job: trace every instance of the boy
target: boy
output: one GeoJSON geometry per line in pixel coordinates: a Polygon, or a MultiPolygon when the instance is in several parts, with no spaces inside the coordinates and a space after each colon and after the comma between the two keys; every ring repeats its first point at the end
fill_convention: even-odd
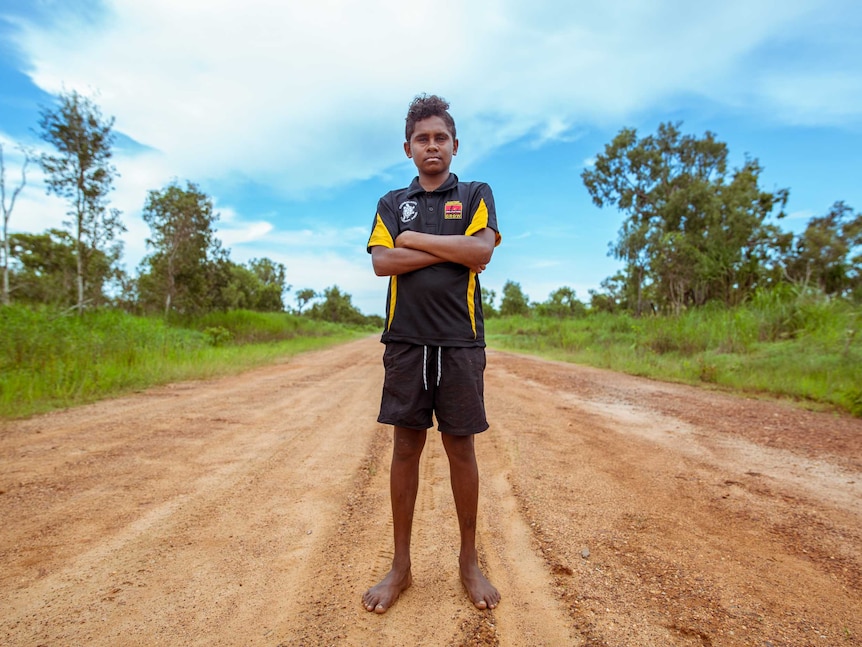
{"type": "Polygon", "coordinates": [[[434,412],[448,460],[461,538],[459,562],[461,580],[473,604],[480,609],[494,609],[501,597],[479,568],[475,539],[479,479],[474,447],[474,435],[488,429],[483,402],[484,334],[479,273],[485,269],[499,240],[493,196],[487,183],[463,183],[449,170],[452,158],[459,151],[454,121],[448,111],[449,104],[440,97],[421,95],[411,102],[406,121],[404,151],[417,167],[418,175],[407,188],[391,192],[381,198],[368,245],[376,275],[390,277],[385,328],[381,341],[387,345],[384,354],[385,376],[379,422],[395,426],[390,482],[394,535],[394,554],[391,571],[361,597],[366,610],[383,614],[412,583],[410,553],[411,531],[419,477],[419,461],[434,412]]]}

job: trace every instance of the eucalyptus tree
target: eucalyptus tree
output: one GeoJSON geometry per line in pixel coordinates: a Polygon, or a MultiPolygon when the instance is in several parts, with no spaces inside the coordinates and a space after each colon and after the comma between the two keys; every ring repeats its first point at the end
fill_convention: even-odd
{"type": "Polygon", "coordinates": [[[352,302],[352,296],[346,292],[342,292],[338,285],[325,288],[321,295],[322,301],[314,304],[307,312],[307,316],[314,319],[336,323],[353,324],[363,324],[369,321],[352,302]]]}
{"type": "Polygon", "coordinates": [[[102,284],[107,278],[106,274],[100,275],[92,261],[99,252],[110,260],[109,267],[115,267],[121,253],[121,245],[118,236],[126,230],[120,219],[120,210],[109,208],[108,195],[113,189],[113,182],[118,173],[111,162],[114,139],[113,126],[115,118],[104,118],[99,107],[92,100],[74,91],[60,94],[57,106],[42,109],[39,121],[40,137],[57,150],[56,154],[41,154],[40,163],[45,173],[48,193],[64,198],[69,204],[70,226],[75,239],[77,308],[82,313],[88,290],[97,302],[102,296],[102,284]]]}
{"type": "Polygon", "coordinates": [[[283,298],[284,293],[290,290],[291,286],[286,283],[286,267],[282,264],[265,257],[252,259],[248,263],[248,267],[254,273],[259,283],[254,304],[254,310],[276,312],[285,310],[283,298]]]}
{"type": "Polygon", "coordinates": [[[520,283],[508,280],[504,284],[502,290],[502,297],[499,313],[501,316],[520,315],[530,315],[530,306],[528,298],[524,293],[521,287],[520,283]]]}
{"type": "Polygon", "coordinates": [[[208,309],[214,299],[213,292],[218,292],[229,283],[229,278],[219,277],[226,272],[226,260],[213,228],[219,217],[213,210],[212,200],[193,183],[188,181],[184,189],[175,181],[160,190],[150,190],[143,211],[143,218],[152,231],[146,247],[152,250],[142,261],[138,289],[144,306],[160,303],[166,317],[174,310],[185,313],[197,313],[208,309]]]}
{"type": "Polygon", "coordinates": [[[562,286],[551,293],[546,301],[535,305],[535,312],[541,316],[545,316],[559,318],[573,318],[582,317],[587,314],[586,307],[577,297],[575,290],[568,286],[562,286]]]}
{"type": "Polygon", "coordinates": [[[826,216],[812,218],[805,229],[796,239],[792,249],[786,257],[786,275],[793,281],[799,284],[815,287],[827,294],[849,296],[854,294],[862,298],[862,213],[855,213],[851,207],[840,201],[833,204],[826,216]]]}
{"type": "Polygon", "coordinates": [[[488,319],[499,316],[499,312],[495,306],[496,295],[496,291],[482,286],[481,290],[483,314],[484,318],[488,319]]]}
{"type": "MultiPolygon", "coordinates": [[[[34,304],[48,304],[58,307],[68,307],[76,303],[76,263],[75,240],[69,232],[61,229],[50,229],[42,233],[16,233],[9,236],[11,257],[15,259],[16,263],[14,271],[10,272],[10,282],[13,286],[16,301],[34,304]]],[[[92,261],[101,264],[106,264],[107,260],[102,255],[92,261]]]]}
{"type": "Polygon", "coordinates": [[[29,152],[24,150],[24,157],[21,168],[21,180],[12,190],[7,203],[6,170],[2,143],[0,143],[0,211],[3,219],[2,242],[0,249],[2,256],[3,277],[2,284],[2,294],[0,301],[3,305],[8,305],[10,301],[9,272],[10,253],[9,224],[17,197],[26,185],[26,170],[31,160],[29,152]]]}
{"type": "Polygon", "coordinates": [[[303,309],[311,300],[315,299],[318,295],[312,288],[304,288],[296,291],[295,294],[295,298],[297,302],[297,312],[301,315],[303,309]]]}
{"type": "Polygon", "coordinates": [[[283,294],[291,288],[286,283],[286,269],[284,265],[265,257],[252,259],[247,265],[236,264],[228,259],[224,259],[224,264],[227,271],[227,284],[219,286],[220,292],[219,298],[212,303],[213,307],[227,310],[236,309],[245,309],[264,312],[279,312],[284,310],[283,294]]]}
{"type": "Polygon", "coordinates": [[[634,128],[622,129],[597,157],[595,165],[582,173],[582,179],[594,202],[599,207],[614,206],[626,216],[615,243],[610,244],[610,253],[625,263],[626,299],[640,313],[651,302],[677,310],[686,305],[698,305],[715,298],[730,303],[739,300],[758,285],[775,253],[774,247],[780,232],[766,220],[777,206],[783,210],[789,192],[783,189],[772,193],[761,190],[758,183],[761,169],[756,159],[747,159],[741,168],[729,171],[727,145],[708,132],[701,138],[680,133],[680,124],[660,124],[657,134],[639,138],[634,128]]]}

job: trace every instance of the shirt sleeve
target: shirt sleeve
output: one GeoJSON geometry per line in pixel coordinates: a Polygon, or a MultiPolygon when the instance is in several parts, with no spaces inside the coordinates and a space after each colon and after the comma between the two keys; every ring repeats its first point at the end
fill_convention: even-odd
{"type": "Polygon", "coordinates": [[[495,247],[501,243],[501,236],[498,228],[495,204],[493,194],[489,185],[480,182],[471,201],[471,220],[465,233],[467,235],[472,235],[485,228],[491,228],[495,233],[495,247]]]}
{"type": "Polygon", "coordinates": [[[382,198],[378,203],[377,211],[374,220],[370,236],[367,245],[367,252],[371,253],[372,247],[381,246],[388,248],[394,248],[394,240],[397,235],[397,226],[394,219],[394,214],[382,198]]]}

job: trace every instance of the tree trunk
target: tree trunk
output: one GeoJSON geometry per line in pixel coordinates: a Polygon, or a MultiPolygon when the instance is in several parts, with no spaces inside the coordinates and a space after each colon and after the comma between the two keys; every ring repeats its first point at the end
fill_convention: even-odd
{"type": "Polygon", "coordinates": [[[77,308],[79,316],[83,316],[84,302],[84,274],[83,251],[83,246],[80,235],[80,227],[79,229],[77,248],[76,268],[77,278],[76,276],[78,298],[77,299],[77,308]]]}
{"type": "Polygon", "coordinates": [[[3,266],[3,279],[2,302],[3,305],[7,305],[10,303],[9,288],[9,268],[10,248],[7,230],[7,223],[4,221],[3,254],[4,261],[3,266]]]}

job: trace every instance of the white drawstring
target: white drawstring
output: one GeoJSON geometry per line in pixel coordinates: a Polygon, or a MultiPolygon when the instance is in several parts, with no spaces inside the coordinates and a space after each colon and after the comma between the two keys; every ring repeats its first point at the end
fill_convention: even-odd
{"type": "MultiPolygon", "coordinates": [[[[423,366],[422,370],[423,374],[423,380],[424,390],[428,390],[427,370],[428,350],[428,346],[423,346],[423,366]]],[[[442,374],[442,347],[438,347],[437,360],[437,373],[436,386],[440,385],[442,374]]]]}

